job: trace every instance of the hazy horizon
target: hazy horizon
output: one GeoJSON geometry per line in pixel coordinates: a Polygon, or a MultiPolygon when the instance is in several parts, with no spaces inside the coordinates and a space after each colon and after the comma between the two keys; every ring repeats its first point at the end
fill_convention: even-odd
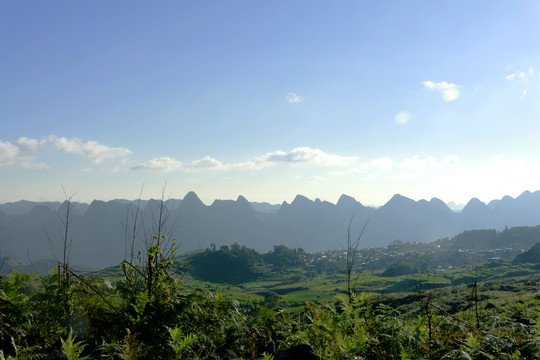
{"type": "MultiPolygon", "coordinates": [[[[320,200],[329,202],[333,204],[337,204],[339,197],[335,199],[325,199],[318,197],[309,197],[302,194],[296,194],[293,198],[284,200],[277,202],[272,202],[261,200],[254,200],[240,194],[233,198],[214,198],[210,199],[201,197],[197,192],[191,190],[183,196],[173,196],[170,194],[165,196],[164,200],[183,200],[189,192],[194,192],[204,205],[209,206],[216,200],[235,201],[241,196],[251,203],[266,203],[275,206],[279,206],[285,202],[291,204],[297,196],[303,196],[312,201],[320,200]]],[[[412,198],[404,194],[396,193],[382,203],[378,204],[373,204],[367,203],[356,197],[346,194],[339,195],[349,196],[353,198],[364,206],[371,207],[380,207],[386,204],[393,196],[398,195],[411,199],[417,202],[421,200],[429,201],[434,198],[441,200],[452,210],[460,210],[471,200],[475,198],[486,204],[492,201],[500,200],[505,196],[509,196],[515,199],[520,195],[526,192],[533,193],[540,190],[525,190],[514,196],[507,194],[499,198],[485,199],[481,199],[477,197],[473,197],[465,202],[459,203],[452,200],[447,201],[436,196],[429,198],[412,198]]],[[[121,198],[117,197],[107,198],[98,198],[83,200],[77,198],[77,192],[71,195],[71,201],[89,204],[94,201],[112,201],[116,200],[131,201],[137,201],[139,198],[121,198]]],[[[0,205],[21,201],[42,202],[64,202],[66,198],[43,200],[21,199],[13,201],[0,202],[0,205]]],[[[143,201],[154,200],[159,200],[161,196],[143,196],[139,199],[143,201]]]]}

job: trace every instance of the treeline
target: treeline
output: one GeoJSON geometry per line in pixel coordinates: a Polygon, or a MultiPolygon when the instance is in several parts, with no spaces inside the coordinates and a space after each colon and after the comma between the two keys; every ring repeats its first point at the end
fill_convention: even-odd
{"type": "MultiPolygon", "coordinates": [[[[362,248],[357,251],[358,260],[357,267],[366,270],[382,270],[384,276],[397,276],[415,273],[424,273],[434,268],[473,265],[495,260],[510,260],[529,249],[540,241],[540,226],[534,227],[516,227],[501,231],[489,230],[473,230],[464,232],[452,238],[441,239],[433,243],[407,243],[397,240],[383,248],[362,248]]],[[[286,274],[292,271],[302,270],[308,278],[323,274],[345,273],[346,250],[341,249],[312,253],[306,252],[302,248],[292,249],[284,245],[276,245],[271,252],[262,253],[235,243],[229,247],[224,245],[219,248],[213,247],[189,256],[186,261],[190,265],[187,271],[195,278],[205,281],[236,284],[244,282],[254,281],[270,273],[286,274]]],[[[534,252],[527,257],[529,262],[539,262],[540,257],[534,252]]]]}
{"type": "Polygon", "coordinates": [[[228,283],[232,284],[253,281],[269,273],[286,274],[294,269],[300,269],[309,270],[312,276],[328,271],[327,259],[322,259],[320,254],[313,254],[305,252],[302,248],[291,249],[283,245],[276,245],[269,253],[261,253],[236,243],[230,246],[222,246],[218,249],[214,246],[202,252],[195,253],[187,258],[188,266],[187,271],[194,277],[200,280],[218,283],[228,283]]]}

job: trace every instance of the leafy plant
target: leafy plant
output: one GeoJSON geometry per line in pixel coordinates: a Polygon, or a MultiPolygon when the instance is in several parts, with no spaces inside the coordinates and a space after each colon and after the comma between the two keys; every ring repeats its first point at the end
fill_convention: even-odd
{"type": "MultiPolygon", "coordinates": [[[[167,329],[170,335],[169,346],[174,350],[175,359],[182,359],[185,353],[187,355],[189,354],[194,355],[190,350],[191,345],[197,342],[198,338],[197,335],[189,334],[182,336],[181,329],[177,327],[173,328],[167,327],[167,329]]],[[[188,355],[187,358],[191,358],[188,355]]]]}
{"type": "Polygon", "coordinates": [[[120,351],[119,356],[122,360],[133,360],[144,359],[148,351],[147,347],[138,339],[136,334],[132,334],[128,329],[122,346],[120,351]]]}
{"type": "Polygon", "coordinates": [[[61,339],[61,347],[63,354],[65,354],[68,360],[83,360],[88,358],[86,357],[82,357],[81,355],[83,351],[86,346],[83,341],[76,341],[72,331],[70,331],[66,340],[61,339]]]}

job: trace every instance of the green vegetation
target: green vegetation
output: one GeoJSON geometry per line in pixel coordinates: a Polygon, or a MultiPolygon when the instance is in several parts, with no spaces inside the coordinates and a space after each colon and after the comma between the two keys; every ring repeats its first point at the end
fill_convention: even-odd
{"type": "Polygon", "coordinates": [[[148,239],[146,250],[120,266],[85,275],[74,273],[67,262],[62,262],[46,276],[16,272],[0,277],[0,359],[35,359],[62,354],[68,359],[270,359],[274,354],[299,344],[309,344],[317,355],[327,359],[540,359],[540,306],[538,265],[512,261],[515,250],[476,246],[470,238],[507,237],[495,232],[467,232],[458,238],[442,240],[431,244],[410,244],[397,241],[383,249],[358,250],[358,266],[353,269],[354,274],[360,274],[355,293],[347,294],[346,254],[341,250],[312,254],[278,245],[266,255],[236,244],[175,257],[176,243],[160,233],[148,239]],[[452,258],[440,261],[444,254],[452,258]]]}
{"type": "Polygon", "coordinates": [[[515,263],[536,263],[536,264],[540,263],[540,241],[530,249],[527,251],[517,256],[514,260],[515,263]]]}

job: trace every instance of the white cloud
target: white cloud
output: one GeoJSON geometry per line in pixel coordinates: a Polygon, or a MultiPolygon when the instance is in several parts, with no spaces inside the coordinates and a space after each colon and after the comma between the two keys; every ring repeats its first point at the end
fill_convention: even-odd
{"type": "Polygon", "coordinates": [[[0,141],[0,167],[19,167],[27,169],[45,169],[50,167],[46,164],[41,162],[36,162],[36,157],[46,150],[49,144],[66,153],[74,154],[86,157],[96,164],[102,162],[103,160],[124,157],[131,154],[130,150],[120,147],[111,147],[100,144],[95,141],[90,141],[84,142],[78,138],[68,138],[51,135],[46,138],[40,140],[26,137],[20,137],[15,144],[7,141],[0,141]]]}
{"type": "Polygon", "coordinates": [[[385,158],[380,158],[373,160],[369,163],[370,167],[374,168],[383,169],[388,169],[392,168],[393,164],[392,160],[387,157],[383,157],[385,158]]]}
{"type": "Polygon", "coordinates": [[[243,162],[233,163],[229,165],[225,165],[227,166],[234,169],[241,170],[259,170],[265,167],[273,166],[274,164],[273,163],[256,161],[247,161],[243,162]]]}
{"type": "Polygon", "coordinates": [[[512,73],[505,76],[505,79],[510,81],[518,79],[525,79],[527,76],[528,74],[528,77],[532,77],[535,75],[535,71],[533,67],[531,66],[530,66],[526,73],[523,71],[517,70],[512,73]]]}
{"type": "MultiPolygon", "coordinates": [[[[232,163],[224,163],[210,156],[206,156],[201,159],[192,161],[189,165],[185,165],[181,162],[169,157],[163,157],[155,158],[147,162],[137,165],[131,167],[132,170],[153,170],[166,172],[176,170],[190,172],[196,171],[227,170],[259,170],[263,168],[275,166],[280,163],[291,164],[310,164],[324,166],[336,166],[343,167],[347,166],[357,158],[350,156],[342,156],[334,154],[328,154],[319,149],[315,149],[308,147],[297,147],[288,152],[279,150],[274,152],[270,152],[263,155],[247,161],[232,163]]],[[[377,166],[386,166],[382,162],[377,166]]],[[[384,161],[388,164],[389,159],[384,161]]]]}
{"type": "Polygon", "coordinates": [[[209,156],[207,156],[202,159],[198,160],[194,160],[191,164],[191,168],[196,169],[215,169],[224,168],[225,166],[219,161],[209,156]]]}
{"type": "Polygon", "coordinates": [[[458,88],[461,87],[453,83],[449,83],[445,81],[439,82],[428,81],[424,81],[421,83],[426,89],[437,91],[443,93],[443,100],[450,102],[456,100],[460,95],[458,88]]]}
{"type": "Polygon", "coordinates": [[[517,77],[524,77],[525,75],[525,73],[521,72],[517,72],[510,74],[506,76],[505,75],[505,79],[510,81],[513,80],[517,77]]]}
{"type": "Polygon", "coordinates": [[[135,170],[153,170],[158,171],[169,172],[177,170],[183,170],[183,164],[182,162],[170,157],[158,157],[152,159],[145,163],[134,166],[130,169],[135,170]]]}
{"type": "Polygon", "coordinates": [[[90,141],[84,142],[78,138],[73,138],[69,139],[64,137],[49,136],[48,140],[57,148],[65,152],[78,155],[89,158],[92,162],[96,164],[108,159],[112,159],[127,156],[133,153],[129,149],[121,147],[110,147],[99,143],[95,141],[90,141]]]}
{"type": "Polygon", "coordinates": [[[46,144],[46,139],[41,139],[43,140],[39,141],[36,139],[32,139],[25,137],[20,137],[17,142],[22,147],[26,150],[32,153],[36,153],[37,152],[44,148],[46,144]]]}
{"type": "Polygon", "coordinates": [[[290,163],[312,163],[325,166],[347,166],[352,161],[356,159],[356,157],[331,154],[326,153],[319,149],[315,149],[308,147],[297,147],[288,152],[281,151],[281,150],[265,154],[256,160],[260,162],[264,162],[277,163],[281,162],[290,163]]]}
{"type": "Polygon", "coordinates": [[[414,155],[414,156],[404,159],[398,166],[405,169],[414,170],[426,170],[446,168],[459,166],[460,160],[458,156],[454,155],[449,155],[442,158],[442,160],[439,160],[432,156],[424,157],[423,158],[418,155],[414,155]]]}
{"type": "Polygon", "coordinates": [[[41,162],[37,163],[33,161],[29,160],[24,160],[19,163],[19,166],[25,169],[39,169],[37,170],[49,169],[49,166],[46,164],[41,162]]]}
{"type": "Polygon", "coordinates": [[[510,74],[504,77],[506,78],[504,79],[509,80],[513,80],[515,78],[515,74],[510,74]]]}
{"type": "Polygon", "coordinates": [[[382,158],[378,158],[370,161],[366,163],[361,164],[359,168],[353,168],[349,169],[349,172],[355,173],[364,172],[371,170],[388,170],[392,168],[393,166],[393,162],[390,158],[386,157],[382,158]]]}
{"type": "Polygon", "coordinates": [[[5,141],[0,141],[0,162],[4,162],[13,161],[15,160],[19,152],[19,148],[15,145],[8,141],[4,142],[5,141]]]}
{"type": "Polygon", "coordinates": [[[34,139],[21,138],[18,142],[20,146],[18,146],[8,141],[0,141],[0,168],[5,167],[20,167],[26,169],[47,169],[49,166],[43,163],[35,162],[35,153],[38,149],[40,142],[34,139]]]}
{"type": "Polygon", "coordinates": [[[289,103],[302,103],[304,100],[305,99],[301,96],[300,96],[293,92],[289,92],[285,97],[285,100],[289,103]]]}
{"type": "Polygon", "coordinates": [[[461,162],[460,158],[458,156],[454,155],[448,155],[443,158],[443,164],[451,166],[459,166],[461,162]]]}
{"type": "Polygon", "coordinates": [[[427,81],[423,81],[422,83],[426,88],[438,91],[443,92],[450,89],[458,88],[459,86],[455,84],[446,82],[446,81],[439,82],[427,81]]]}
{"type": "MultiPolygon", "coordinates": [[[[509,81],[519,80],[519,84],[523,84],[529,81],[529,78],[531,78],[535,76],[535,70],[531,65],[527,71],[528,72],[517,70],[505,76],[505,79],[509,81]]],[[[527,89],[522,89],[521,92],[520,99],[523,100],[527,95],[528,91],[527,89]]]]}
{"type": "Polygon", "coordinates": [[[149,170],[165,172],[178,171],[189,171],[208,170],[225,169],[229,166],[223,164],[219,161],[209,156],[205,156],[204,158],[192,161],[191,164],[187,165],[180,161],[170,157],[156,157],[144,163],[130,167],[133,170],[149,170]]]}
{"type": "Polygon", "coordinates": [[[440,167],[440,165],[436,159],[430,156],[426,158],[421,158],[417,155],[409,158],[405,158],[398,166],[402,168],[413,170],[422,170],[428,167],[440,167]]]}
{"type": "Polygon", "coordinates": [[[394,118],[395,123],[399,124],[400,125],[408,123],[410,121],[411,115],[408,111],[402,111],[397,114],[396,115],[394,118]]]}

